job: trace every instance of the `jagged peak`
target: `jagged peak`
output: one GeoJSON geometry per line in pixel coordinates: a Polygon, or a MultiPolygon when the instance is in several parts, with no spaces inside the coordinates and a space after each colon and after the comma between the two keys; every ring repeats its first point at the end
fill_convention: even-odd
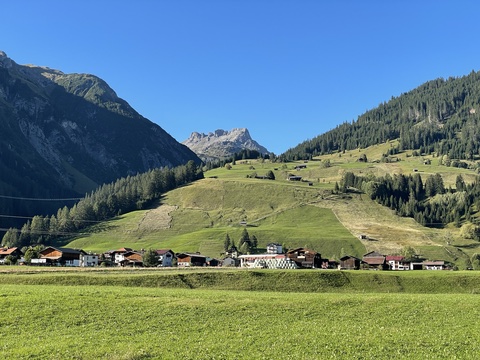
{"type": "Polygon", "coordinates": [[[247,128],[234,128],[229,131],[221,129],[218,129],[213,132],[209,132],[208,134],[196,132],[192,132],[190,137],[182,143],[202,157],[207,158],[222,158],[230,156],[239,151],[248,149],[257,151],[264,154],[268,153],[267,149],[259,144],[251,138],[250,134],[247,128]]]}

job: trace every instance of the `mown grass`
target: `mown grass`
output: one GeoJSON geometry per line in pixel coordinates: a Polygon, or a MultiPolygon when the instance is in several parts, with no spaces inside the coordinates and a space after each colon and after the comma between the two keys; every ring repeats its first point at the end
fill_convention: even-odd
{"type": "Polygon", "coordinates": [[[320,359],[348,358],[365,359],[386,357],[407,358],[451,358],[474,359],[479,350],[480,326],[476,320],[480,314],[480,298],[476,295],[445,294],[441,296],[429,294],[347,293],[290,293],[266,291],[202,290],[107,286],[10,285],[1,284],[0,289],[0,305],[3,311],[2,316],[0,358],[11,359],[234,359],[245,357],[252,359],[320,359]]]}
{"type": "Polygon", "coordinates": [[[439,165],[439,159],[432,156],[413,156],[411,151],[401,153],[391,157],[392,163],[379,162],[384,154],[397,144],[397,140],[363,149],[324,155],[307,162],[275,163],[253,160],[237,161],[230,170],[224,167],[205,172],[205,179],[167,193],[161,200],[162,204],[176,207],[175,211],[169,212],[170,220],[168,227],[160,229],[144,225],[144,218],[150,216],[149,210],[138,211],[123,215],[116,219],[94,226],[65,246],[99,252],[124,247],[130,247],[138,250],[152,248],[170,248],[177,252],[199,252],[212,257],[219,257],[223,250],[223,241],[226,235],[238,243],[242,229],[240,222],[247,221],[249,233],[257,236],[260,250],[269,242],[278,242],[290,248],[306,246],[318,251],[325,257],[338,257],[342,252],[358,256],[373,250],[388,254],[399,254],[405,246],[411,246],[422,256],[431,260],[442,259],[459,264],[462,269],[468,266],[467,258],[477,251],[474,242],[463,239],[459,228],[448,226],[444,229],[422,227],[412,219],[398,217],[389,209],[374,202],[364,195],[339,196],[331,194],[336,182],[340,181],[345,172],[352,171],[360,175],[410,174],[419,173],[425,181],[429,174],[441,173],[447,186],[454,186],[456,176],[461,173],[466,182],[472,182],[476,175],[474,171],[439,165]],[[255,172],[261,176],[270,170],[274,172],[276,181],[246,178],[255,172]],[[311,183],[286,181],[288,174],[300,175],[311,183]],[[304,211],[305,205],[314,205],[318,209],[309,211],[317,215],[312,217],[304,211]],[[463,246],[462,251],[447,249],[448,244],[463,246]],[[356,160],[364,153],[368,159],[367,164],[356,160]],[[358,241],[359,235],[367,235],[370,241],[358,241]],[[295,170],[297,164],[307,165],[305,169],[295,170]],[[431,165],[424,165],[425,159],[431,160],[431,165]],[[331,167],[324,166],[326,160],[330,161],[331,167]]]}

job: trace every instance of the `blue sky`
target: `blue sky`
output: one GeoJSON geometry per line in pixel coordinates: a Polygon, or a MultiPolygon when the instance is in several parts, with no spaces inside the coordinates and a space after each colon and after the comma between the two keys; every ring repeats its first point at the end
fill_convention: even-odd
{"type": "Polygon", "coordinates": [[[87,0],[78,1],[52,0],[19,0],[2,3],[1,37],[0,48],[17,63],[42,65],[69,73],[90,73],[101,77],[142,115],[158,124],[179,141],[184,141],[194,131],[207,133],[217,129],[248,128],[253,138],[268,149],[279,154],[344,122],[354,120],[364,112],[429,80],[441,77],[462,76],[480,68],[479,23],[480,1],[457,1],[315,0],[137,0],[133,1],[87,0]]]}

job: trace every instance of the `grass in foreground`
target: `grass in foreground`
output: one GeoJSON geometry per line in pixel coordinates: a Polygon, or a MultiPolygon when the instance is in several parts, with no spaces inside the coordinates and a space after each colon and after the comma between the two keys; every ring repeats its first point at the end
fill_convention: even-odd
{"type": "Polygon", "coordinates": [[[0,285],[0,304],[3,310],[2,316],[0,357],[11,359],[41,358],[58,359],[236,359],[246,356],[252,359],[380,358],[384,357],[409,358],[476,358],[480,345],[477,340],[480,333],[480,326],[476,320],[480,314],[480,297],[476,295],[362,294],[339,294],[256,292],[107,287],[24,285],[0,285]]]}

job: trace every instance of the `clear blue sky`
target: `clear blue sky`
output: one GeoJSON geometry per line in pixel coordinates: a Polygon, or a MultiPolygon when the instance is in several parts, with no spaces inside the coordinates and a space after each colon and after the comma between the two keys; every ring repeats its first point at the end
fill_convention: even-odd
{"type": "Polygon", "coordinates": [[[247,127],[255,140],[277,154],[333,128],[344,121],[352,121],[364,112],[429,80],[441,77],[462,76],[480,68],[479,23],[480,1],[353,0],[349,1],[293,0],[114,0],[17,0],[2,3],[0,26],[1,39],[0,48],[17,63],[42,65],[69,73],[91,73],[107,81],[115,91],[145,117],[157,123],[179,141],[183,141],[194,131],[207,133],[219,129],[229,130],[235,127],[247,127]]]}

